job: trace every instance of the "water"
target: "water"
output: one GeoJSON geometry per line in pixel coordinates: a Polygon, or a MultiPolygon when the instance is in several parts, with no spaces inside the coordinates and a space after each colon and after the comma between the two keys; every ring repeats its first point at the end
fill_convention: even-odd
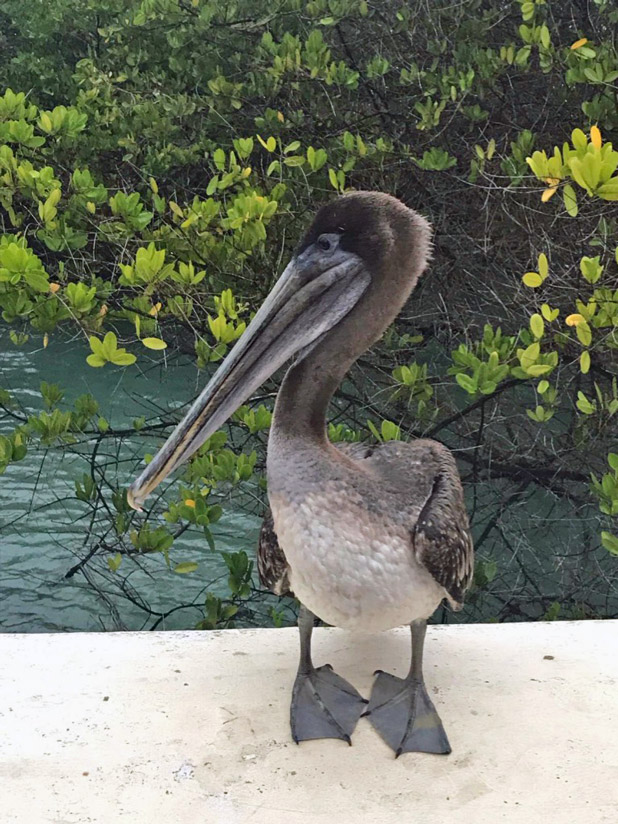
{"type": "MultiPolygon", "coordinates": [[[[222,520],[212,528],[218,553],[211,553],[200,533],[187,531],[173,546],[174,561],[198,561],[199,569],[190,575],[177,575],[167,569],[162,556],[149,556],[140,567],[124,558],[121,576],[110,573],[104,560],[87,565],[85,571],[66,580],[65,575],[84,554],[89,507],[75,498],[74,480],[87,471],[93,443],[85,443],[80,455],[55,447],[44,450],[31,448],[25,460],[10,465],[0,481],[0,630],[22,632],[113,629],[138,629],[153,626],[157,614],[182,604],[188,605],[159,621],[159,628],[175,629],[193,627],[201,616],[205,583],[215,582],[210,591],[225,594],[224,567],[218,551],[243,549],[253,555],[259,526],[258,517],[225,508],[222,520]],[[117,591],[120,580],[130,596],[148,604],[136,604],[117,591]]],[[[43,407],[39,388],[42,380],[66,388],[65,401],[72,402],[79,394],[90,393],[101,403],[100,413],[107,418],[112,428],[131,428],[133,419],[143,415],[149,418],[193,398],[204,379],[189,362],[166,363],[160,353],[143,353],[135,366],[123,369],[109,365],[96,369],[86,365],[87,347],[83,341],[53,336],[45,350],[40,336],[18,349],[9,341],[7,329],[1,329],[2,387],[10,391],[25,413],[40,412],[43,407]]],[[[99,467],[108,462],[115,472],[118,457],[118,483],[129,483],[137,459],[156,444],[136,433],[117,446],[115,440],[103,441],[96,459],[99,467]]],[[[10,431],[16,423],[6,416],[0,423],[0,432],[10,431]]]]}
{"type": "MultiPolygon", "coordinates": [[[[114,553],[114,534],[102,533],[108,516],[95,522],[89,539],[90,507],[75,498],[74,479],[89,471],[93,441],[67,449],[32,449],[24,461],[10,465],[0,482],[0,631],[53,631],[193,628],[202,617],[206,591],[228,596],[227,572],[219,552],[245,550],[253,559],[259,527],[257,497],[227,502],[222,520],[213,526],[217,552],[211,553],[201,532],[189,529],[173,544],[173,562],[198,561],[198,570],[189,576],[169,572],[161,555],[150,555],[135,562],[126,557],[118,574],[110,572],[105,561],[114,553]],[[109,550],[67,580],[65,576],[103,534],[109,550]]],[[[434,619],[441,621],[531,620],[545,616],[567,618],[614,616],[618,607],[618,570],[614,559],[598,546],[599,512],[582,488],[577,503],[533,483],[519,489],[499,478],[475,484],[464,475],[479,560],[493,563],[492,579],[468,596],[466,610],[456,615],[440,609],[434,619]]],[[[16,414],[38,412],[43,408],[39,388],[42,380],[65,387],[67,402],[88,391],[96,398],[112,427],[130,431],[128,437],[104,439],[98,447],[95,464],[97,476],[113,487],[126,487],[146,452],[154,452],[160,441],[132,431],[132,419],[143,415],[150,420],[193,399],[206,380],[188,360],[165,361],[165,353],[142,352],[135,367],[93,369],[86,364],[87,347],[83,341],[53,336],[45,350],[40,336],[19,349],[9,343],[7,330],[0,327],[1,387],[9,389],[22,407],[16,414]]],[[[279,601],[256,596],[250,601],[255,612],[239,616],[239,625],[270,624],[268,609],[279,601]]],[[[0,431],[12,430],[15,421],[0,414],[0,431]]],[[[294,617],[286,605],[286,620],[294,617]]]]}

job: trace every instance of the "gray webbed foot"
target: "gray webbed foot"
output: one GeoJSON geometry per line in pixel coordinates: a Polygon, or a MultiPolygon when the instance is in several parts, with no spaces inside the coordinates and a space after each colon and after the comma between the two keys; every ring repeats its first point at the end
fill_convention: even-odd
{"type": "Polygon", "coordinates": [[[397,757],[404,752],[419,752],[447,754],[452,750],[440,719],[422,680],[409,678],[403,679],[379,670],[373,687],[369,704],[364,714],[385,741],[393,750],[397,757]]]}
{"type": "Polygon", "coordinates": [[[351,744],[350,736],[367,705],[367,701],[359,694],[355,688],[333,671],[329,664],[305,673],[298,672],[293,690],[290,719],[293,740],[297,743],[304,740],[324,738],[335,738],[344,740],[351,744]]]}

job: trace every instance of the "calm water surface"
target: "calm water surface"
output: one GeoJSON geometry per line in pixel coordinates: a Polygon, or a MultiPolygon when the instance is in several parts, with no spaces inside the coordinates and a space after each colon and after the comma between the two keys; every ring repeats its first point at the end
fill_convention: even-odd
{"type": "MultiPolygon", "coordinates": [[[[144,625],[145,612],[105,588],[105,577],[95,581],[104,592],[99,596],[80,573],[67,580],[64,576],[82,555],[88,507],[75,498],[74,480],[88,470],[85,458],[53,447],[45,453],[34,448],[22,462],[11,464],[0,480],[0,631],[32,632],[70,630],[139,629],[144,625]]],[[[40,335],[19,349],[10,342],[6,328],[0,328],[0,355],[2,362],[0,385],[9,390],[26,412],[40,412],[42,404],[39,388],[42,381],[60,384],[69,402],[82,393],[90,393],[100,402],[101,412],[113,426],[127,428],[135,417],[150,417],[192,399],[204,379],[191,365],[166,365],[156,352],[140,357],[138,365],[124,369],[108,365],[97,370],[86,365],[87,348],[81,340],[63,340],[53,335],[46,350],[42,348],[40,335]]],[[[198,560],[200,569],[191,575],[178,575],[168,572],[161,557],[149,557],[146,573],[137,568],[131,573],[130,583],[147,601],[152,610],[163,611],[175,605],[202,599],[203,585],[221,576],[224,570],[219,555],[209,552],[203,537],[183,535],[174,546],[175,561],[198,560]]],[[[249,514],[227,510],[220,522],[213,527],[217,550],[245,550],[253,554],[260,521],[249,514]]],[[[121,459],[127,456],[127,478],[119,478],[123,484],[131,481],[130,468],[150,448],[148,439],[137,434],[123,441],[121,459]]],[[[192,628],[200,617],[196,608],[177,611],[160,625],[162,629],[192,628]]],[[[97,460],[116,460],[109,440],[110,455],[102,450],[97,460]]],[[[6,419],[0,423],[0,432],[12,429],[12,422],[6,419]]],[[[219,583],[220,592],[226,591],[223,583],[219,583]]],[[[84,457],[91,452],[86,444],[84,457]]]]}

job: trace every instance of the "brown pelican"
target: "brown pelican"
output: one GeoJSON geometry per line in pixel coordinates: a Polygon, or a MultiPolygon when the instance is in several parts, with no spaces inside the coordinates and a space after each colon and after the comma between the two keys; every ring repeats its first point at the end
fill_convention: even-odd
{"type": "Polygon", "coordinates": [[[356,191],[325,205],[318,213],[292,259],[245,332],[161,450],[129,489],[128,502],[137,509],[156,486],[200,447],[267,378],[296,354],[279,390],[269,439],[267,465],[268,491],[272,517],[267,516],[260,540],[259,565],[263,581],[277,593],[292,591],[299,600],[300,661],[292,696],[291,725],[294,741],[330,737],[348,741],[360,716],[365,714],[397,755],[407,751],[449,753],[450,744],[423,682],[422,659],[427,620],[445,597],[458,610],[472,576],[473,552],[460,480],[452,454],[441,444],[430,440],[337,448],[326,437],[326,414],[330,399],[353,362],[379,338],[396,317],[424,269],[430,252],[430,227],[424,219],[390,195],[356,191]],[[412,663],[405,679],[379,671],[368,702],[328,665],[315,668],[311,656],[311,636],[316,616],[331,625],[376,632],[407,624],[411,626],[412,663]]]}

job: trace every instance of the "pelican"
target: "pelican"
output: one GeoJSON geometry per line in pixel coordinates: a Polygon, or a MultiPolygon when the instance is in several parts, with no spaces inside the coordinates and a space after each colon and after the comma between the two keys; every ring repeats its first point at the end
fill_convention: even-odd
{"type": "Polygon", "coordinates": [[[423,651],[427,620],[444,599],[459,610],[473,573],[473,550],[461,483],[453,456],[443,444],[430,440],[336,447],[327,439],[326,418],[329,401],[354,361],[377,341],[397,316],[425,268],[431,251],[431,229],[423,218],[394,197],[377,192],[353,192],[322,206],[285,270],[248,327],[174,432],[127,492],[130,505],[138,510],[157,485],[195,452],[269,376],[296,355],[278,393],[268,444],[267,475],[270,509],[261,532],[257,563],[263,582],[278,594],[292,592],[299,601],[300,660],[292,695],[290,716],[292,739],[338,738],[348,742],[360,716],[365,715],[396,755],[410,751],[444,753],[451,751],[445,730],[424,684],[423,651]],[[311,654],[311,637],[316,618],[338,627],[375,633],[408,624],[411,628],[412,663],[405,679],[377,670],[369,702],[328,665],[315,668],[311,654]]]}

